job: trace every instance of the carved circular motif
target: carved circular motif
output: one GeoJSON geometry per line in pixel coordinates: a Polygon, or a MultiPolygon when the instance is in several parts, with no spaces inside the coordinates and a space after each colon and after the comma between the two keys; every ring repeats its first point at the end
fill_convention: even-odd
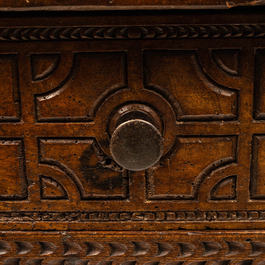
{"type": "Polygon", "coordinates": [[[145,104],[139,103],[125,103],[120,106],[112,112],[109,118],[107,130],[110,138],[116,128],[117,127],[123,122],[130,119],[143,119],[151,123],[159,130],[162,135],[163,133],[163,121],[161,116],[157,113],[155,109],[145,104]],[[136,113],[139,113],[138,118],[136,113]]]}
{"type": "Polygon", "coordinates": [[[111,135],[115,129],[117,121],[121,114],[132,110],[132,108],[146,112],[154,121],[155,126],[161,134],[164,140],[164,147],[162,157],[169,153],[175,141],[176,135],[176,118],[175,113],[169,102],[161,95],[153,91],[145,89],[142,89],[141,93],[138,91],[127,89],[123,89],[106,98],[99,108],[95,116],[95,136],[98,143],[107,156],[111,156],[110,148],[110,143],[111,135]]]}

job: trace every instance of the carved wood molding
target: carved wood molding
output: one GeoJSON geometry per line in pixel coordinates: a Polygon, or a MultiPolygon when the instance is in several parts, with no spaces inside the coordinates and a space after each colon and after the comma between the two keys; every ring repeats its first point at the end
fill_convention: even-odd
{"type": "Polygon", "coordinates": [[[129,221],[138,222],[144,221],[155,222],[170,222],[193,221],[212,221],[210,222],[218,221],[260,221],[265,220],[265,211],[250,211],[183,211],[151,212],[147,211],[143,212],[76,212],[0,212],[0,222],[10,222],[14,221],[23,222],[51,222],[55,221],[62,222],[102,222],[106,221],[117,222],[131,222],[129,221]]]}
{"type": "Polygon", "coordinates": [[[107,27],[97,26],[93,27],[89,26],[71,27],[32,27],[10,28],[0,28],[0,41],[33,41],[56,40],[77,40],[86,39],[90,40],[92,39],[96,40],[109,39],[159,39],[196,38],[240,38],[265,37],[265,24],[235,24],[223,25],[170,25],[148,26],[117,26],[107,27]]]}
{"type": "Polygon", "coordinates": [[[246,231],[239,234],[235,231],[231,232],[195,232],[161,232],[158,234],[147,232],[81,232],[77,233],[69,232],[34,232],[30,233],[24,232],[17,233],[7,232],[0,233],[0,259],[5,265],[10,264],[89,264],[121,264],[161,264],[204,264],[207,262],[213,262],[217,264],[233,264],[238,261],[241,264],[263,264],[265,247],[264,236],[264,231],[246,231]]]}

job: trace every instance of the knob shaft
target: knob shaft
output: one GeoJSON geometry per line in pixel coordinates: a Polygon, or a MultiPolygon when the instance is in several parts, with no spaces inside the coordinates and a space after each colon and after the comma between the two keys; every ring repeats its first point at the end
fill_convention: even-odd
{"type": "Polygon", "coordinates": [[[163,151],[163,137],[155,126],[149,122],[144,120],[139,119],[127,120],[129,121],[124,122],[117,127],[112,135],[110,143],[110,149],[113,159],[121,166],[126,169],[133,171],[138,171],[147,169],[154,165],[158,162],[162,155],[163,151]]]}

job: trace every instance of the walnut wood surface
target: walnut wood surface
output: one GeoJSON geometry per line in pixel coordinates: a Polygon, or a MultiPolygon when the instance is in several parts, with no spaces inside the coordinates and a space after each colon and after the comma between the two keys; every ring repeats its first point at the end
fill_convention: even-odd
{"type": "Polygon", "coordinates": [[[126,12],[93,12],[3,13],[0,22],[0,215],[0,259],[4,265],[84,265],[88,263],[102,265],[122,264],[127,265],[144,264],[149,265],[214,264],[264,264],[265,206],[265,98],[264,94],[265,46],[265,8],[218,11],[126,12]],[[145,112],[163,137],[163,155],[159,162],[145,171],[134,172],[124,169],[112,159],[109,144],[120,114],[136,109],[145,112]]]}
{"type": "Polygon", "coordinates": [[[264,236],[261,231],[250,232],[242,232],[240,235],[236,232],[225,232],[221,233],[211,232],[162,232],[158,234],[145,232],[134,233],[130,232],[115,233],[111,232],[97,232],[93,233],[83,232],[52,232],[32,232],[31,234],[22,232],[14,233],[0,233],[1,260],[2,264],[30,264],[34,265],[55,264],[132,264],[141,264],[152,265],[165,264],[169,265],[176,264],[194,265],[201,264],[263,264],[265,247],[264,236]]]}
{"type": "Polygon", "coordinates": [[[66,0],[62,1],[54,0],[14,0],[8,1],[4,0],[0,0],[0,10],[5,11],[52,11],[57,10],[61,11],[78,10],[80,11],[83,10],[141,10],[154,9],[158,10],[169,9],[228,9],[243,6],[260,6],[265,4],[264,0],[251,0],[253,1],[239,0],[228,1],[222,0],[140,0],[136,1],[130,0],[85,0],[87,1],[79,0],[66,0]]]}

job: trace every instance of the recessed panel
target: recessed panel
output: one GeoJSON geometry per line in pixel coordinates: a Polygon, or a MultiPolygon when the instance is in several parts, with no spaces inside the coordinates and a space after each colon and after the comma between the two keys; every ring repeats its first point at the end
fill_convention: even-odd
{"type": "Polygon", "coordinates": [[[28,190],[28,184],[26,170],[26,164],[24,152],[24,145],[22,140],[6,139],[1,138],[0,141],[0,179],[1,183],[0,188],[0,201],[11,200],[19,200],[27,198],[28,190]]]}
{"type": "MultiPolygon", "coordinates": [[[[102,199],[107,200],[126,199],[128,195],[128,171],[124,170],[125,169],[114,170],[111,164],[108,165],[108,159],[104,157],[93,139],[39,139],[40,153],[40,159],[39,163],[48,167],[55,168],[64,173],[64,177],[69,179],[74,187],[80,195],[81,200],[85,200],[102,199]]],[[[58,178],[54,181],[53,176],[43,177],[42,175],[42,192],[44,199],[50,196],[50,200],[54,196],[55,199],[63,198],[67,198],[67,187],[63,187],[63,185],[58,178]],[[52,188],[47,184],[57,185],[57,189],[61,190],[61,194],[54,195],[48,189],[52,188]],[[49,195],[45,195],[46,192],[51,194],[49,195]]],[[[45,174],[45,169],[43,171],[45,174]]]]}
{"type": "Polygon", "coordinates": [[[145,51],[144,62],[145,86],[151,90],[158,91],[165,90],[172,95],[170,96],[175,98],[179,110],[177,119],[180,121],[203,121],[226,120],[233,120],[237,119],[238,98],[238,92],[235,90],[224,86],[218,83],[210,76],[206,72],[201,64],[196,50],[179,50],[165,51],[145,51]]]}
{"type": "MultiPolygon", "coordinates": [[[[92,121],[98,106],[104,99],[110,93],[126,87],[127,78],[126,59],[126,52],[90,52],[88,53],[73,53],[72,67],[66,78],[56,87],[52,87],[44,93],[36,95],[36,112],[37,120],[41,122],[58,122],[81,121],[92,121]]],[[[56,71],[56,68],[64,67],[64,65],[60,64],[56,55],[48,55],[34,56],[32,54],[32,59],[31,63],[33,79],[35,82],[47,79],[56,71]],[[44,62],[49,63],[49,66],[45,66],[44,62]]]]}

